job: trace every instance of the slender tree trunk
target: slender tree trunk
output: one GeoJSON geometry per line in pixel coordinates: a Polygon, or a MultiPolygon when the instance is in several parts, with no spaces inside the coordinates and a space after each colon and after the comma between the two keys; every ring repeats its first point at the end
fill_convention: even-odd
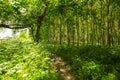
{"type": "Polygon", "coordinates": [[[88,34],[88,43],[91,45],[93,45],[93,34],[95,34],[91,31],[93,31],[93,24],[92,19],[93,17],[92,12],[93,4],[93,0],[91,0],[90,4],[89,5],[90,10],[89,8],[90,12],[90,13],[88,17],[89,17],[88,21],[89,19],[88,24],[89,24],[88,29],[89,33],[88,34]]]}
{"type": "Polygon", "coordinates": [[[118,24],[118,45],[120,45],[120,14],[119,12],[118,24]]]}
{"type": "Polygon", "coordinates": [[[119,9],[118,16],[118,28],[117,26],[118,32],[118,37],[117,35],[118,42],[117,42],[119,46],[120,44],[120,6],[119,8],[118,11],[119,9]]]}
{"type": "Polygon", "coordinates": [[[76,24],[77,34],[76,38],[77,36],[77,44],[79,47],[80,35],[79,29],[80,31],[79,26],[79,21],[80,19],[76,17],[76,24]]]}
{"type": "Polygon", "coordinates": [[[81,39],[83,40],[81,41],[84,46],[86,42],[87,43],[87,40],[86,39],[89,39],[85,37],[89,37],[87,36],[88,34],[86,31],[88,30],[87,28],[89,28],[87,26],[85,27],[85,23],[82,22],[82,24],[81,24],[82,26],[81,26],[81,39]],[[87,27],[87,28],[86,28],[87,27]],[[86,30],[87,29],[87,30],[86,30]]]}
{"type": "Polygon", "coordinates": [[[56,31],[55,33],[56,27],[56,23],[55,25],[56,21],[54,21],[53,32],[53,42],[55,46],[56,42],[56,38],[55,40],[56,35],[56,31]]]}
{"type": "Polygon", "coordinates": [[[62,25],[61,21],[63,20],[60,20],[59,26],[60,34],[59,38],[60,36],[60,46],[62,43],[62,25]]]}
{"type": "Polygon", "coordinates": [[[107,44],[110,45],[111,43],[110,38],[111,40],[110,31],[110,22],[109,18],[110,8],[110,1],[108,0],[107,3],[107,44]]]}
{"type": "Polygon", "coordinates": [[[99,22],[97,19],[96,23],[97,22],[96,28],[97,34],[97,44],[100,45],[100,29],[98,24],[99,22]]]}
{"type": "Polygon", "coordinates": [[[86,30],[87,32],[86,32],[87,35],[86,35],[86,38],[83,39],[87,39],[86,43],[89,44],[89,41],[90,39],[89,39],[89,27],[90,27],[89,24],[88,20],[86,22],[87,25],[86,26],[87,28],[86,29],[88,29],[86,30]],[[89,27],[88,26],[89,26],[89,27]]]}
{"type": "Polygon", "coordinates": [[[114,43],[113,36],[114,38],[113,33],[113,26],[114,28],[113,21],[113,16],[112,11],[111,9],[110,16],[110,37],[111,45],[115,44],[114,43]]]}
{"type": "Polygon", "coordinates": [[[75,25],[73,25],[72,30],[72,45],[76,44],[75,43],[75,25]]]}
{"type": "Polygon", "coordinates": [[[104,24],[103,19],[103,1],[101,0],[101,12],[100,10],[101,17],[101,21],[102,33],[102,45],[105,45],[105,33],[104,35],[105,31],[104,33],[104,27],[103,22],[104,24]]]}
{"type": "Polygon", "coordinates": [[[69,47],[70,43],[70,33],[69,30],[70,32],[69,26],[67,23],[67,43],[69,47]]]}

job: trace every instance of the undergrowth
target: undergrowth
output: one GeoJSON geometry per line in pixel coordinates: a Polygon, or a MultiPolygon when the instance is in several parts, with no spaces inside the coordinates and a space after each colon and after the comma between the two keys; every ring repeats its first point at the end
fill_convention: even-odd
{"type": "Polygon", "coordinates": [[[0,80],[58,80],[58,76],[57,76],[58,74],[56,73],[56,69],[51,66],[50,64],[52,61],[52,60],[49,56],[50,53],[43,49],[42,47],[43,46],[39,44],[35,44],[27,42],[21,42],[17,40],[9,40],[11,41],[7,40],[9,41],[1,41],[0,44],[0,80]]]}
{"type": "Polygon", "coordinates": [[[55,47],[50,46],[46,46],[47,49],[51,52],[56,54],[61,57],[66,61],[68,62],[68,63],[72,68],[71,73],[75,75],[77,79],[78,80],[119,80],[120,78],[120,46],[111,46],[113,47],[107,46],[93,46],[87,45],[89,46],[78,46],[80,47],[76,46],[71,47],[65,46],[53,46],[55,47]]]}
{"type": "Polygon", "coordinates": [[[73,47],[67,46],[53,46],[46,44],[35,44],[28,42],[24,42],[16,40],[10,41],[12,40],[9,41],[1,41],[0,44],[0,80],[59,80],[58,77],[59,77],[57,71],[54,67],[51,66],[51,62],[54,60],[49,57],[49,55],[52,53],[56,54],[66,61],[72,68],[71,73],[75,76],[77,80],[119,80],[120,78],[120,46],[89,46],[91,45],[83,46],[71,46],[73,47]]]}

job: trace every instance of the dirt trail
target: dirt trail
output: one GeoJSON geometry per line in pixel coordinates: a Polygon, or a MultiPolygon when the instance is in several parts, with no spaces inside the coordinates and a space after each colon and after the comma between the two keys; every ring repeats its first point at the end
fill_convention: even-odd
{"type": "Polygon", "coordinates": [[[58,71],[60,76],[59,75],[60,79],[61,80],[76,80],[75,77],[71,74],[69,72],[71,69],[71,67],[65,64],[67,63],[61,59],[61,57],[56,56],[58,55],[53,54],[52,53],[51,58],[54,58],[55,59],[53,63],[52,61],[52,65],[57,68],[58,71]]]}

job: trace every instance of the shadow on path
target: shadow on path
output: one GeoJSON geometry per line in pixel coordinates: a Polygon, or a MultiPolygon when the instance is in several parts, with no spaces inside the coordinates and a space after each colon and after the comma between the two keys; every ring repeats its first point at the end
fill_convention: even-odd
{"type": "Polygon", "coordinates": [[[58,55],[53,54],[52,53],[50,57],[54,59],[53,63],[52,61],[52,67],[53,65],[56,69],[57,67],[58,73],[59,71],[59,76],[60,80],[76,80],[74,76],[68,72],[71,70],[71,67],[67,65],[67,63],[61,59],[61,57],[56,56],[58,55]]]}

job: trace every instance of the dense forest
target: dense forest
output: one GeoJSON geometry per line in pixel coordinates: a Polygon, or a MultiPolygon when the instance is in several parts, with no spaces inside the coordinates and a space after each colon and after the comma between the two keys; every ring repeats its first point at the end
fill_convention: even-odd
{"type": "Polygon", "coordinates": [[[120,20],[120,0],[0,0],[0,32],[7,28],[13,30],[14,34],[20,32],[19,38],[14,38],[0,39],[0,80],[119,80],[120,78],[120,20]],[[26,29],[30,32],[27,33],[28,36],[26,38],[26,34],[23,30],[26,29]]]}

